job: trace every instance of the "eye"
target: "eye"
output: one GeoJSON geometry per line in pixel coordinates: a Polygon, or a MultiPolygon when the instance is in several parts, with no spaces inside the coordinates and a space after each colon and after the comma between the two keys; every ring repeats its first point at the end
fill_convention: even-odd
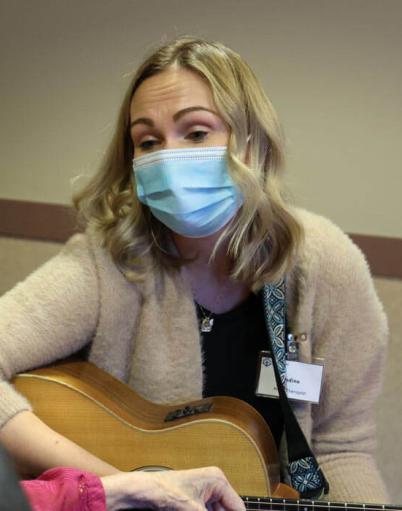
{"type": "Polygon", "coordinates": [[[153,139],[150,139],[143,142],[141,142],[138,146],[141,150],[145,150],[152,149],[154,145],[157,141],[153,139]]]}
{"type": "Polygon", "coordinates": [[[186,138],[190,138],[192,140],[196,142],[200,142],[204,141],[207,136],[208,136],[209,132],[202,130],[196,130],[188,134],[186,138]]]}

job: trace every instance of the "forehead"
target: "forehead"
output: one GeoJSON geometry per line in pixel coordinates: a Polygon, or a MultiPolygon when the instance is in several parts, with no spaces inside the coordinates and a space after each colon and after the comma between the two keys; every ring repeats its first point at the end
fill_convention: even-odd
{"type": "Polygon", "coordinates": [[[187,69],[173,67],[163,71],[145,80],[139,87],[132,98],[130,112],[131,118],[141,116],[156,114],[162,111],[171,109],[175,111],[194,105],[200,105],[212,109],[216,109],[211,90],[209,85],[201,76],[194,72],[187,69]]]}

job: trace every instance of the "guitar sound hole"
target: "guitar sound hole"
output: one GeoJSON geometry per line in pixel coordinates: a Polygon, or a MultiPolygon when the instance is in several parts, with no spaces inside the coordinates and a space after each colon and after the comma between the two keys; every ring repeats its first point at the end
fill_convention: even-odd
{"type": "Polygon", "coordinates": [[[173,469],[169,467],[159,466],[153,466],[149,465],[151,466],[145,466],[137,468],[135,468],[131,470],[132,472],[137,471],[153,472],[162,471],[166,471],[173,470],[173,469]]]}
{"type": "MultiPolygon", "coordinates": [[[[161,466],[146,466],[137,468],[131,470],[131,472],[140,471],[150,472],[165,471],[173,470],[172,468],[161,466]]],[[[140,509],[136,508],[138,509],[133,509],[131,510],[129,509],[125,511],[151,511],[153,510],[142,508],[144,509],[140,509]]]]}

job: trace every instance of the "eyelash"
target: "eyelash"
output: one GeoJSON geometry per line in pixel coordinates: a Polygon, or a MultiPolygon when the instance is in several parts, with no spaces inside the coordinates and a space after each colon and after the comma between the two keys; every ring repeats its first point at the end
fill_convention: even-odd
{"type": "MultiPolygon", "coordinates": [[[[201,139],[197,138],[193,139],[196,143],[201,142],[203,142],[207,136],[208,136],[209,132],[204,130],[196,130],[188,134],[187,137],[190,137],[195,134],[199,134],[202,133],[203,135],[201,139]]],[[[151,139],[153,140],[147,140],[139,144],[138,147],[142,149],[143,150],[148,150],[152,148],[157,141],[158,140],[151,139]],[[150,145],[147,144],[152,144],[150,145]]]]}
{"type": "Polygon", "coordinates": [[[151,149],[155,141],[156,140],[148,140],[139,144],[138,147],[142,149],[143,150],[151,149]],[[151,145],[146,145],[148,144],[153,144],[151,145]]]}
{"type": "Polygon", "coordinates": [[[190,136],[195,134],[199,134],[202,133],[203,135],[202,139],[201,140],[197,137],[196,141],[202,141],[208,136],[209,132],[204,130],[195,130],[188,135],[190,136]]]}

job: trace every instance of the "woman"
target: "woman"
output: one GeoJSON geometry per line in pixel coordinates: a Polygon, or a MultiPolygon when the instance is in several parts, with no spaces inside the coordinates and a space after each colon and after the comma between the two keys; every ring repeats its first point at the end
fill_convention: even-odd
{"type": "MultiPolygon", "coordinates": [[[[90,344],[88,359],[134,387],[143,397],[158,403],[182,402],[209,395],[230,394],[249,401],[264,415],[278,444],[283,427],[279,401],[254,395],[259,352],[268,348],[262,297],[264,287],[286,279],[287,330],[299,338],[300,361],[325,360],[325,376],[319,405],[295,403],[293,409],[330,484],[330,500],[386,501],[386,493],[372,455],[375,443],[373,404],[380,387],[387,330],[386,321],[362,254],[338,228],[324,218],[290,207],[284,200],[280,177],[284,157],[281,133],[275,112],[250,68],[236,53],[222,45],[184,37],[162,47],[140,66],[123,101],[114,137],[101,170],[74,201],[87,230],[69,241],[63,251],[1,300],[1,369],[6,380],[19,371],[65,357],[90,344]]],[[[51,431],[31,413],[27,402],[4,383],[1,439],[19,462],[38,472],[57,465],[73,465],[103,475],[116,470],[51,431]]]]}

